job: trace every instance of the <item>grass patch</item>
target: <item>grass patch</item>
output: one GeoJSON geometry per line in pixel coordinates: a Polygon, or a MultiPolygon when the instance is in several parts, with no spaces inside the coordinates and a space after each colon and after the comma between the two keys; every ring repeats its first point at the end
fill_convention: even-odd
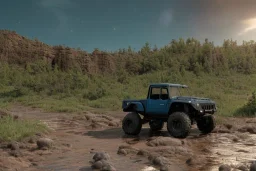
{"type": "Polygon", "coordinates": [[[33,135],[40,132],[44,132],[48,130],[47,129],[46,125],[43,124],[38,121],[31,121],[18,119],[14,119],[14,118],[10,116],[6,116],[1,119],[0,120],[0,140],[3,141],[18,141],[22,140],[22,139],[33,135]]]}

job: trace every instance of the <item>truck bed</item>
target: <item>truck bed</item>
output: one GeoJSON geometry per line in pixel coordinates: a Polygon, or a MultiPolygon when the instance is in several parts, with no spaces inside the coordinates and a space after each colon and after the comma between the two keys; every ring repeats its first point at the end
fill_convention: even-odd
{"type": "Polygon", "coordinates": [[[125,108],[126,110],[128,106],[131,102],[132,103],[138,104],[138,103],[142,104],[144,108],[146,108],[147,100],[145,99],[139,99],[141,100],[135,99],[125,99],[127,100],[123,100],[122,104],[122,108],[125,112],[125,108]]]}

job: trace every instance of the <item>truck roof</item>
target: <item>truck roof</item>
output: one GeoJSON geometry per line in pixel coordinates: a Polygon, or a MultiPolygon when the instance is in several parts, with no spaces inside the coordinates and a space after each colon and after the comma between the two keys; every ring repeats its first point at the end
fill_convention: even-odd
{"type": "Polygon", "coordinates": [[[187,88],[189,86],[180,84],[166,83],[151,83],[150,86],[164,86],[177,87],[187,88]]]}

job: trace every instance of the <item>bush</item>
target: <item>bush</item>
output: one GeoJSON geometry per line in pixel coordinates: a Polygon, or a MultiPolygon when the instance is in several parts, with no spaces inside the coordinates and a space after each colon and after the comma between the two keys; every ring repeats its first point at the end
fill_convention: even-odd
{"type": "Polygon", "coordinates": [[[15,119],[13,117],[9,116],[6,116],[0,119],[0,140],[3,141],[18,141],[26,137],[28,137],[40,132],[43,132],[47,130],[46,126],[36,121],[31,121],[15,119]]]}
{"type": "Polygon", "coordinates": [[[252,94],[252,95],[248,100],[248,101],[244,106],[237,110],[237,113],[236,111],[235,115],[246,116],[256,116],[256,95],[255,90],[252,94]]]}
{"type": "Polygon", "coordinates": [[[85,95],[84,94],[84,98],[86,98],[90,100],[96,100],[101,98],[105,96],[106,94],[106,90],[102,88],[99,87],[99,88],[94,89],[96,90],[90,91],[85,95]]]}

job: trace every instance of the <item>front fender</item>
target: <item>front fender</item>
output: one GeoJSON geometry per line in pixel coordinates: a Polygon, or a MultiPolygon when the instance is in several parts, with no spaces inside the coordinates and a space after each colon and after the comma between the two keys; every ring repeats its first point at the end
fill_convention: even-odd
{"type": "Polygon", "coordinates": [[[201,107],[197,105],[194,103],[193,103],[186,101],[173,101],[170,105],[169,109],[169,113],[174,110],[174,111],[179,110],[183,110],[188,111],[190,107],[191,108],[192,108],[197,111],[200,112],[201,108],[201,107]]]}
{"type": "Polygon", "coordinates": [[[132,112],[137,111],[135,112],[143,113],[145,109],[144,108],[143,104],[140,102],[130,102],[124,109],[123,107],[123,111],[126,112],[132,112]]]}
{"type": "Polygon", "coordinates": [[[194,103],[189,103],[194,109],[198,111],[202,110],[202,108],[200,107],[201,106],[194,103]]]}

